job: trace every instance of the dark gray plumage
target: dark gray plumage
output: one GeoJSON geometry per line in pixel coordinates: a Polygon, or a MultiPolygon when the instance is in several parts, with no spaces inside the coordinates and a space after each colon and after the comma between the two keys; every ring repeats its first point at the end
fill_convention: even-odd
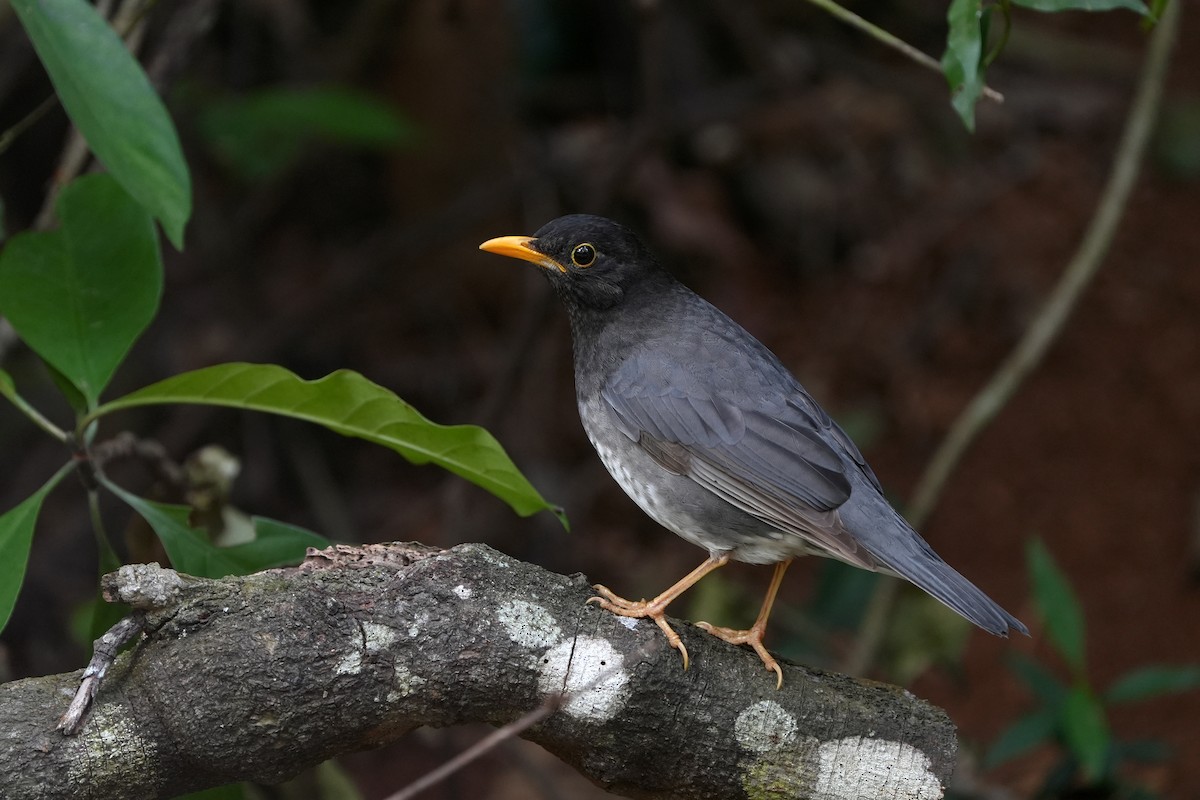
{"type": "MultiPolygon", "coordinates": [[[[806,553],[833,557],[862,568],[889,572],[908,579],[983,629],[1002,636],[1012,629],[1027,633],[1025,626],[942,560],[885,500],[878,480],[853,442],[768,349],[731,319],[671,277],[631,231],[605,218],[576,214],[552,221],[531,237],[505,237],[485,243],[484,248],[541,265],[570,315],[580,419],[605,465],[629,495],[657,522],[710,552],[710,563],[722,555],[752,563],[778,563],[806,553]]],[[[603,591],[606,607],[631,616],[651,616],[666,630],[658,612],[603,591]]]]}

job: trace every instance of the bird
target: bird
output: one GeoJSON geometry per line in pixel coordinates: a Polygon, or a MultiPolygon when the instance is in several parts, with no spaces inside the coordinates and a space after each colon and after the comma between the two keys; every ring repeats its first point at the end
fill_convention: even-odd
{"type": "Polygon", "coordinates": [[[775,567],[756,621],[744,631],[697,622],[702,629],[734,645],[749,645],[782,687],[783,671],[764,645],[766,625],[787,567],[796,556],[817,555],[906,579],[990,634],[1006,637],[1011,629],[1028,635],[1027,627],[944,561],[885,498],[880,482],[854,442],[768,348],[724,313],[673,277],[631,229],[604,217],[575,213],[548,222],[532,236],[503,236],[481,243],[480,250],[525,261],[538,266],[567,310],[570,326],[578,411],[587,436],[608,472],[635,504],[658,524],[708,552],[705,562],[651,600],[627,600],[601,584],[590,601],[619,616],[652,619],[689,667],[688,650],[665,616],[668,605],[706,575],[733,560],[775,567]]]}

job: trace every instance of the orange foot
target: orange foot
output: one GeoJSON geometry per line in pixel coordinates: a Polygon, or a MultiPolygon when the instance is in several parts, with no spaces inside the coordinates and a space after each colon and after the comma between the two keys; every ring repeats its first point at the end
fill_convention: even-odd
{"type": "Polygon", "coordinates": [[[665,635],[669,644],[681,653],[685,671],[689,665],[688,651],[678,635],[666,620],[665,609],[673,597],[663,600],[662,596],[652,601],[633,601],[620,597],[605,586],[597,584],[593,587],[600,596],[590,598],[587,603],[595,603],[604,609],[621,616],[633,618],[651,618],[665,635]]]}
{"type": "Polygon", "coordinates": [[[775,672],[777,676],[777,689],[782,688],[783,676],[781,668],[773,657],[768,653],[763,644],[763,638],[765,631],[765,625],[756,624],[747,630],[737,630],[729,628],[714,626],[706,622],[699,622],[695,624],[711,634],[725,641],[735,645],[749,644],[759,656],[766,668],[775,672]]]}
{"type": "Polygon", "coordinates": [[[602,585],[593,586],[600,596],[591,598],[586,602],[595,604],[618,615],[633,618],[651,618],[665,635],[669,644],[681,653],[685,671],[690,663],[688,653],[679,636],[671,627],[665,617],[665,609],[681,594],[710,572],[726,564],[731,556],[727,553],[712,554],[700,565],[652,600],[631,601],[621,597],[602,585]]]}

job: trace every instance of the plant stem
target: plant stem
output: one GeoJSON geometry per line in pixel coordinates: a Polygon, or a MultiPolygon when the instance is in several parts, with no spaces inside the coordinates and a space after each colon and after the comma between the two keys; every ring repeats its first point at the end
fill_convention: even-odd
{"type": "Polygon", "coordinates": [[[57,426],[21,397],[14,391],[4,393],[15,406],[38,426],[59,441],[65,443],[68,439],[68,434],[57,426]]]}
{"type": "Polygon", "coordinates": [[[0,154],[4,153],[20,135],[38,121],[47,113],[56,106],[58,101],[57,96],[52,94],[46,98],[35,108],[6,130],[0,136],[0,154]]]}
{"type": "Polygon", "coordinates": [[[89,513],[93,531],[96,537],[99,553],[99,561],[102,573],[108,569],[114,569],[120,566],[121,562],[109,539],[104,525],[99,503],[99,488],[89,488],[87,492],[89,513]]]}
{"type": "MultiPolygon", "coordinates": [[[[835,0],[807,0],[812,4],[820,8],[836,18],[860,30],[881,43],[898,51],[918,64],[941,74],[942,68],[938,61],[925,53],[835,2],[835,0]]],[[[998,103],[1004,102],[1003,94],[985,85],[982,90],[983,96],[998,103]]]]}
{"type": "MultiPolygon", "coordinates": [[[[1098,207],[1076,251],[1044,305],[1008,357],[958,417],[931,458],[916,487],[906,515],[915,528],[922,526],[932,513],[949,478],[974,440],[995,418],[1042,359],[1060,333],[1081,296],[1104,261],[1137,178],[1159,108],[1170,55],[1178,30],[1182,3],[1176,0],[1167,4],[1150,40],[1136,91],[1115,156],[1113,169],[1103,190],[1098,207]]],[[[847,661],[846,672],[863,674],[875,660],[898,586],[896,580],[880,580],[854,650],[847,661]]]]}
{"type": "Polygon", "coordinates": [[[1040,362],[1061,331],[1079,299],[1104,261],[1136,181],[1157,114],[1171,50],[1177,29],[1181,3],[1177,1],[1168,5],[1150,41],[1138,88],[1119,143],[1114,165],[1096,211],[1078,248],[1043,307],[1011,353],[957,419],[931,459],[915,491],[909,509],[909,518],[921,525],[932,511],[949,476],[971,443],[1002,409],[1028,375],[1040,362]]]}

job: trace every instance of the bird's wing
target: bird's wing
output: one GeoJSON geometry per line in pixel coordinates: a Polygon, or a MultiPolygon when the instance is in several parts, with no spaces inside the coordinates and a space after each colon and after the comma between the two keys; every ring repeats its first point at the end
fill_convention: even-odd
{"type": "Polygon", "coordinates": [[[687,476],[731,504],[782,531],[796,535],[834,557],[868,569],[877,568],[877,562],[842,525],[836,511],[850,497],[850,484],[844,472],[846,463],[838,453],[844,433],[829,434],[832,423],[792,380],[794,391],[783,392],[773,377],[744,367],[735,371],[742,384],[737,392],[717,374],[695,375],[693,371],[666,360],[633,356],[618,368],[601,389],[601,396],[611,410],[619,429],[667,470],[687,476]]]}

